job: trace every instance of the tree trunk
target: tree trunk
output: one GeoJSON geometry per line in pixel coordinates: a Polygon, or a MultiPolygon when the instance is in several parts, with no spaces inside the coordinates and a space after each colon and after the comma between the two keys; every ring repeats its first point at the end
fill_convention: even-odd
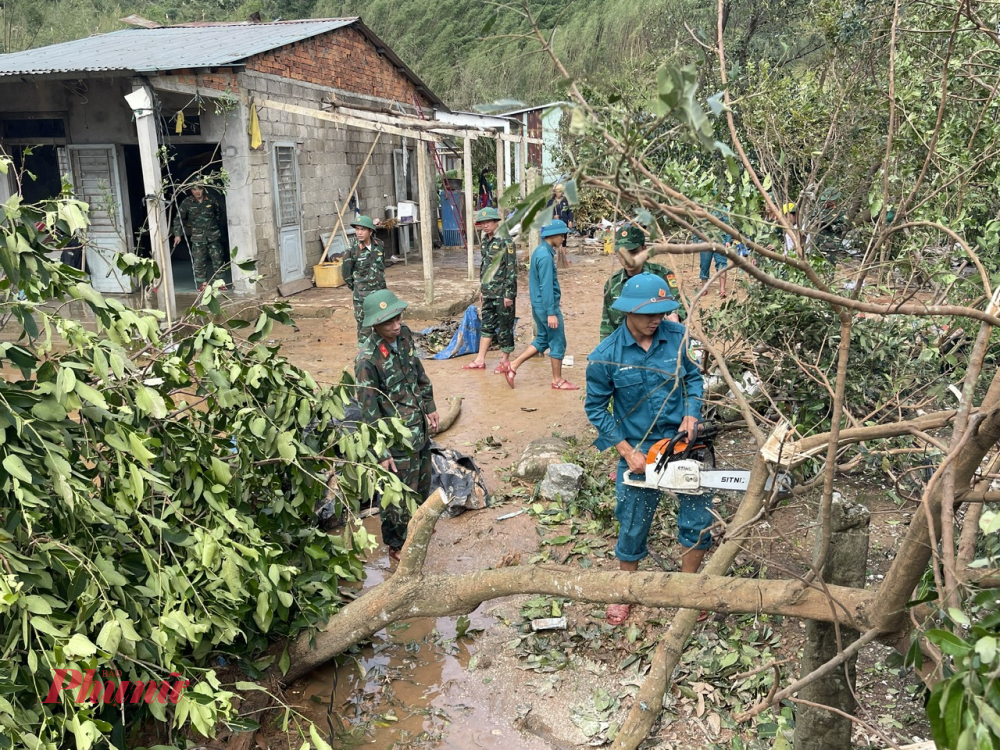
{"type": "MultiPolygon", "coordinates": [[[[832,585],[862,588],[865,582],[869,540],[870,511],[863,506],[848,503],[836,493],[831,504],[830,541],[822,574],[823,580],[832,585]]],[[[801,705],[797,708],[794,741],[795,750],[850,750],[853,722],[845,716],[815,706],[801,705]]],[[[856,655],[843,665],[805,686],[800,692],[800,697],[813,703],[833,707],[849,715],[855,713],[856,655]]],[[[840,652],[858,639],[861,633],[851,628],[840,628],[828,622],[808,621],[806,628],[806,640],[800,672],[807,675],[837,656],[840,652]]]]}

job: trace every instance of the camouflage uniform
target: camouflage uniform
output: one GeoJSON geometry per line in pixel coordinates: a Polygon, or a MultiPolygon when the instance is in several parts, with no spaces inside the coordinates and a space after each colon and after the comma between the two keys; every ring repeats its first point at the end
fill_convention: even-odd
{"type": "Polygon", "coordinates": [[[363,326],[363,301],[371,292],[387,288],[385,280],[385,269],[382,243],[373,237],[367,247],[361,248],[355,238],[344,255],[342,265],[342,272],[345,283],[353,292],[354,311],[358,329],[359,344],[372,334],[372,330],[363,326]]]}
{"type": "Polygon", "coordinates": [[[221,236],[219,207],[217,201],[205,192],[200,202],[190,195],[182,201],[174,218],[172,233],[174,237],[184,237],[190,248],[195,284],[199,286],[211,279],[221,271],[223,264],[222,249],[219,241],[221,236]]]}
{"type": "MultiPolygon", "coordinates": [[[[390,450],[400,481],[416,495],[415,501],[419,505],[430,495],[431,473],[430,444],[426,416],[436,411],[432,386],[414,349],[411,331],[404,324],[393,347],[375,332],[366,339],[355,363],[355,373],[363,422],[372,422],[385,418],[398,417],[411,432],[412,451],[396,448],[390,450]]],[[[383,508],[381,515],[383,542],[392,549],[400,549],[405,541],[409,514],[405,504],[383,508]]]]}
{"type": "Polygon", "coordinates": [[[504,299],[516,301],[517,291],[517,257],[513,240],[494,237],[483,240],[481,247],[482,262],[481,267],[482,318],[481,335],[486,338],[496,339],[501,352],[510,353],[514,350],[514,335],[515,305],[504,307],[504,299]],[[489,270],[497,258],[499,253],[500,257],[493,279],[486,279],[489,270]]]}
{"type": "MultiPolygon", "coordinates": [[[[605,285],[604,292],[604,303],[600,328],[600,337],[602,341],[621,325],[625,319],[625,313],[612,309],[612,305],[621,294],[622,288],[628,277],[624,268],[621,268],[609,278],[605,285]]],[[[646,262],[639,273],[649,273],[659,277],[665,281],[671,293],[675,299],[680,300],[680,292],[678,283],[672,271],[656,263],[646,262]]],[[[677,314],[683,319],[684,311],[682,307],[677,310],[677,314]]]]}

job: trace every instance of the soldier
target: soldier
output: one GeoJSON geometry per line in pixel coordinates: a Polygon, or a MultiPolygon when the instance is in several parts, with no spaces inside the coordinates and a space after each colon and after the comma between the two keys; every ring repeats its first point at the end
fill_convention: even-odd
{"type": "Polygon", "coordinates": [[[384,258],[382,244],[374,236],[375,226],[371,218],[362,215],[357,217],[350,225],[355,228],[355,238],[344,255],[342,266],[342,272],[345,283],[353,292],[353,305],[358,328],[359,346],[371,333],[371,329],[363,325],[364,315],[363,303],[367,296],[376,291],[386,289],[384,258]]]}
{"type": "MultiPolygon", "coordinates": [[[[222,251],[220,243],[221,235],[219,207],[217,201],[206,194],[203,186],[197,185],[190,188],[190,195],[182,201],[174,218],[172,231],[175,248],[185,235],[190,249],[195,283],[199,292],[204,290],[208,282],[221,272],[223,265],[222,251]]],[[[223,285],[221,289],[225,291],[227,286],[223,285]]]]}
{"type": "MultiPolygon", "coordinates": [[[[650,273],[665,281],[673,298],[679,300],[680,292],[676,277],[670,269],[650,261],[643,262],[641,266],[629,268],[619,255],[623,267],[612,275],[606,283],[604,289],[604,304],[600,328],[600,337],[602,341],[624,322],[626,314],[613,308],[613,304],[618,298],[626,281],[640,273],[650,273]]],[[[619,229],[616,233],[615,249],[623,249],[636,259],[645,251],[646,235],[642,229],[636,226],[619,229]]],[[[679,314],[683,312],[683,308],[678,308],[678,312],[673,312],[665,318],[669,321],[680,322],[679,314]]]]}
{"type": "Polygon", "coordinates": [[[484,231],[481,246],[481,282],[480,301],[482,313],[482,321],[479,353],[473,362],[466,365],[461,369],[472,370],[485,369],[485,358],[494,337],[498,340],[502,358],[493,373],[504,374],[509,366],[509,356],[514,348],[515,303],[517,292],[517,261],[514,243],[510,238],[503,239],[496,236],[501,218],[495,208],[487,207],[476,213],[476,227],[484,231]]]}
{"type": "MultiPolygon", "coordinates": [[[[407,305],[387,289],[372,291],[364,300],[364,326],[373,331],[364,341],[355,363],[355,371],[359,402],[364,422],[372,422],[385,418],[398,417],[410,432],[411,450],[392,448],[381,465],[398,476],[402,483],[414,493],[418,505],[430,495],[431,473],[430,438],[438,429],[439,417],[433,397],[432,386],[414,349],[411,330],[401,322],[401,315],[407,305]]],[[[383,539],[393,560],[399,560],[399,552],[405,541],[410,515],[405,497],[399,506],[389,506],[381,511],[381,524],[383,539]]]]}

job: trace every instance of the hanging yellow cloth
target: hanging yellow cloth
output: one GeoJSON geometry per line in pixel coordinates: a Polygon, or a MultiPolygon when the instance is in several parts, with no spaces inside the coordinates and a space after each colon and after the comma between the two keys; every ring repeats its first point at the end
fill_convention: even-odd
{"type": "Polygon", "coordinates": [[[175,134],[180,135],[182,134],[185,122],[185,117],[183,111],[179,111],[176,115],[175,134]]]}
{"type": "Polygon", "coordinates": [[[257,110],[255,103],[252,99],[250,102],[250,110],[248,128],[248,133],[250,137],[250,148],[255,151],[263,145],[257,110]]]}

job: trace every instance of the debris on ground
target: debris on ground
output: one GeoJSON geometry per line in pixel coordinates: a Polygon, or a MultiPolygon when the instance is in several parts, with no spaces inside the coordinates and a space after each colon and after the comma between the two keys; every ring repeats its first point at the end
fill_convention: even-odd
{"type": "Polygon", "coordinates": [[[560,499],[568,503],[576,499],[582,486],[584,469],[576,464],[568,463],[554,463],[547,467],[545,477],[539,487],[539,495],[544,498],[550,500],[560,499]]]}

